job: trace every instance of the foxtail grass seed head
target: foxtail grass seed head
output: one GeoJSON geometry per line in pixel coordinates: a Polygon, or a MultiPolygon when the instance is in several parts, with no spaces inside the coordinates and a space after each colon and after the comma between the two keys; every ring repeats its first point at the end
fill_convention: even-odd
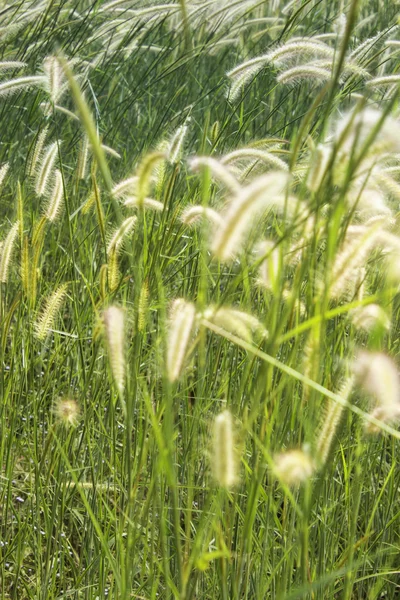
{"type": "Polygon", "coordinates": [[[389,330],[391,323],[389,318],[385,311],[377,304],[370,304],[368,305],[359,307],[353,310],[349,313],[353,326],[357,329],[362,330],[367,332],[371,332],[377,329],[389,330]]]}
{"type": "Polygon", "coordinates": [[[373,131],[379,127],[379,130],[375,138],[370,145],[368,151],[376,156],[380,153],[387,152],[400,152],[400,122],[391,116],[387,116],[381,124],[383,116],[382,112],[376,109],[366,108],[358,113],[351,112],[347,113],[338,121],[334,135],[335,139],[340,141],[340,151],[349,154],[354,151],[360,151],[373,131]]]}
{"type": "Polygon", "coordinates": [[[57,104],[66,88],[65,83],[65,79],[63,70],[59,61],[56,57],[52,56],[44,58],[43,65],[43,69],[46,79],[45,87],[53,104],[57,104]]]}
{"type": "Polygon", "coordinates": [[[254,159],[263,163],[268,166],[279,170],[288,171],[288,165],[281,159],[271,152],[257,148],[243,148],[231,152],[223,156],[221,160],[221,164],[227,165],[237,161],[250,160],[254,159]]]}
{"type": "Polygon", "coordinates": [[[138,176],[132,176],[120,182],[114,186],[111,193],[116,198],[124,198],[127,196],[135,196],[137,191],[138,183],[138,176]]]}
{"type": "Polygon", "coordinates": [[[140,208],[143,205],[144,199],[149,196],[151,184],[157,165],[161,162],[165,161],[166,157],[165,152],[156,151],[148,154],[143,158],[139,165],[136,173],[138,178],[137,187],[137,203],[140,208]]]}
{"type": "Polygon", "coordinates": [[[362,269],[371,251],[376,247],[378,231],[376,227],[361,227],[349,227],[347,231],[347,238],[342,248],[336,256],[332,269],[330,295],[331,298],[338,298],[349,292],[357,278],[358,271],[362,269]]]}
{"type": "MultiPolygon", "coordinates": [[[[142,199],[142,207],[145,209],[156,211],[160,212],[163,211],[164,207],[163,203],[152,198],[147,198],[142,199]]],[[[125,199],[124,205],[131,208],[140,208],[139,197],[135,196],[130,196],[125,199]]]]}
{"type": "Polygon", "coordinates": [[[121,394],[125,386],[125,316],[124,311],[120,308],[115,306],[111,306],[103,311],[103,322],[105,330],[109,360],[113,376],[117,387],[121,394]]]}
{"type": "Polygon", "coordinates": [[[223,222],[221,217],[219,213],[215,210],[209,207],[204,207],[200,205],[193,205],[185,208],[182,212],[180,217],[182,222],[183,223],[188,226],[194,226],[200,222],[204,219],[207,219],[212,225],[217,226],[222,226],[223,222]]]}
{"type": "Polygon", "coordinates": [[[107,247],[107,255],[110,256],[112,252],[118,253],[122,246],[125,237],[129,235],[134,230],[137,220],[137,216],[133,216],[125,219],[118,229],[115,231],[110,240],[107,247]]]}
{"type": "Polygon", "coordinates": [[[188,129],[188,125],[184,124],[177,129],[175,133],[172,137],[169,143],[167,153],[168,157],[168,161],[172,164],[174,164],[180,160],[182,155],[184,140],[187,134],[188,129]]]}
{"type": "Polygon", "coordinates": [[[2,245],[0,251],[0,282],[7,283],[9,271],[10,264],[15,243],[18,236],[19,226],[18,220],[11,228],[2,245]]]}
{"type": "Polygon", "coordinates": [[[229,261],[240,252],[245,234],[251,226],[256,216],[274,207],[284,207],[285,189],[288,183],[288,176],[282,172],[271,172],[256,179],[246,187],[241,189],[230,202],[225,212],[221,215],[224,222],[222,226],[217,229],[212,246],[213,254],[222,261],[229,261]]]}
{"type": "Polygon", "coordinates": [[[110,156],[119,160],[122,158],[120,154],[117,151],[110,147],[104,144],[101,144],[101,148],[102,148],[104,152],[110,156]]]}
{"type": "Polygon", "coordinates": [[[40,341],[44,341],[51,330],[54,326],[57,316],[60,311],[66,296],[67,288],[67,284],[63,284],[44,301],[43,307],[36,320],[34,327],[35,335],[40,341]]]}
{"type": "Polygon", "coordinates": [[[225,331],[237,336],[250,343],[255,335],[262,338],[268,338],[268,332],[259,320],[252,315],[234,308],[226,307],[218,307],[210,305],[203,313],[202,320],[203,324],[207,327],[207,323],[211,323],[222,329],[221,334],[225,331]]]}
{"type": "Polygon", "coordinates": [[[277,77],[277,82],[284,84],[296,84],[304,80],[313,80],[317,83],[323,83],[331,80],[332,76],[331,70],[307,64],[294,67],[284,71],[277,77]]]}
{"type": "Polygon", "coordinates": [[[58,153],[58,149],[60,142],[54,142],[45,149],[42,159],[40,163],[36,178],[35,190],[38,196],[42,196],[46,193],[48,185],[51,175],[58,153]]]}
{"type": "Polygon", "coordinates": [[[79,421],[80,415],[80,409],[79,405],[75,399],[70,398],[66,397],[67,398],[60,398],[55,402],[54,407],[54,413],[58,422],[67,428],[72,427],[76,427],[79,421]]]}
{"type": "Polygon", "coordinates": [[[87,173],[87,168],[89,152],[89,140],[87,135],[85,135],[82,140],[78,159],[77,174],[78,179],[85,180],[87,173]]]}
{"type": "Polygon", "coordinates": [[[108,285],[111,292],[114,292],[118,287],[120,280],[119,261],[117,249],[113,248],[108,256],[107,273],[108,285]]]}
{"type": "Polygon", "coordinates": [[[147,281],[144,281],[142,285],[140,294],[139,298],[138,311],[138,331],[140,332],[144,330],[146,325],[147,318],[149,306],[149,286],[147,281]]]}
{"type": "Polygon", "coordinates": [[[180,376],[187,353],[189,343],[191,339],[193,330],[195,323],[196,312],[194,304],[190,303],[181,298],[179,298],[173,301],[170,311],[168,326],[167,343],[167,374],[170,381],[173,382],[177,381],[180,376]]]}
{"type": "MultiPolygon", "coordinates": [[[[327,407],[324,413],[316,442],[317,460],[320,465],[324,465],[327,461],[328,458],[343,415],[344,406],[333,400],[330,398],[327,402],[327,407]]],[[[344,400],[348,401],[354,385],[354,377],[348,377],[339,390],[339,394],[344,400]]]]}
{"type": "Polygon", "coordinates": [[[0,97],[10,96],[9,95],[36,87],[41,87],[46,84],[46,77],[42,76],[26,76],[18,78],[1,82],[0,85],[0,97]]]}
{"type": "MultiPolygon", "coordinates": [[[[364,390],[367,394],[374,398],[376,405],[372,415],[384,422],[389,422],[396,420],[400,417],[400,379],[397,367],[391,358],[380,352],[374,352],[360,351],[353,365],[353,370],[356,381],[364,390]]],[[[371,432],[377,432],[378,428],[374,425],[368,422],[366,426],[367,430],[371,432]]]]}
{"type": "Polygon", "coordinates": [[[42,155],[44,144],[45,143],[48,131],[48,126],[46,126],[38,135],[34,146],[32,154],[28,163],[28,173],[31,177],[37,175],[37,170],[38,164],[42,155]]]}
{"type": "Polygon", "coordinates": [[[240,190],[240,184],[227,167],[222,164],[222,162],[208,156],[204,157],[197,157],[190,159],[189,164],[192,171],[200,171],[202,167],[210,169],[212,175],[226,187],[231,193],[238,193],[240,190]]]}
{"type": "Polygon", "coordinates": [[[281,482],[288,486],[297,486],[309,479],[313,476],[315,469],[315,464],[308,451],[304,450],[292,450],[276,455],[274,458],[273,473],[277,478],[281,482]]]}
{"type": "Polygon", "coordinates": [[[4,163],[0,168],[0,187],[3,185],[4,181],[9,170],[9,163],[4,163]]]}
{"type": "Polygon", "coordinates": [[[211,127],[210,128],[209,136],[212,144],[215,144],[219,136],[221,128],[220,123],[219,121],[215,121],[211,127]]]}
{"type": "Polygon", "coordinates": [[[227,410],[216,416],[213,426],[212,447],[212,463],[214,479],[218,485],[226,489],[232,488],[238,482],[238,474],[232,417],[231,413],[227,410]]]}
{"type": "Polygon", "coordinates": [[[55,179],[53,187],[48,203],[45,215],[47,219],[51,222],[55,222],[60,215],[62,209],[64,197],[64,193],[63,180],[61,172],[57,168],[54,173],[55,179]]]}

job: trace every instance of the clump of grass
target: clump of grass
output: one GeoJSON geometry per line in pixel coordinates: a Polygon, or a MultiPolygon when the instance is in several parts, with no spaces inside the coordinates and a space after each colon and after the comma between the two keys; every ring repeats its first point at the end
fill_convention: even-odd
{"type": "Polygon", "coordinates": [[[400,196],[398,82],[400,62],[396,7],[390,2],[263,2],[247,0],[166,3],[99,1],[95,8],[86,3],[22,0],[17,6],[7,1],[1,10],[0,113],[1,126],[0,163],[0,431],[0,581],[2,597],[19,599],[75,597],[96,598],[339,598],[398,599],[397,550],[400,528],[397,502],[399,447],[398,309],[400,240],[397,215],[400,196]]]}

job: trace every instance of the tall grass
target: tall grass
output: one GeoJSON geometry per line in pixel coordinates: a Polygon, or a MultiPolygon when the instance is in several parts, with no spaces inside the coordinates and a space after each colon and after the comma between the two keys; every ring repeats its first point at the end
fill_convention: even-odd
{"type": "Polygon", "coordinates": [[[265,2],[256,0],[161,3],[120,1],[23,0],[5,3],[0,15],[1,54],[0,59],[0,400],[0,597],[45,600],[65,598],[166,599],[397,599],[400,593],[399,548],[399,333],[400,233],[397,217],[400,195],[399,41],[396,3],[369,0],[265,2]]]}

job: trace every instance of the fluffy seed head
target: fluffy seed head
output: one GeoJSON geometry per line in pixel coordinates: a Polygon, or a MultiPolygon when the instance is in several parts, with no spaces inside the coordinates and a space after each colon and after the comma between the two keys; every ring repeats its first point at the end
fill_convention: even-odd
{"type": "Polygon", "coordinates": [[[360,307],[353,310],[350,314],[351,320],[355,328],[369,332],[377,328],[380,328],[388,330],[390,329],[390,319],[384,310],[378,304],[368,304],[370,305],[360,307]]]}
{"type": "Polygon", "coordinates": [[[124,240],[124,238],[132,232],[136,224],[137,219],[136,215],[125,219],[118,229],[113,234],[109,243],[107,247],[107,255],[110,256],[112,252],[116,252],[116,254],[120,250],[124,240]]]}
{"type": "Polygon", "coordinates": [[[176,381],[180,376],[184,361],[186,357],[187,349],[191,338],[195,320],[196,313],[194,304],[188,302],[181,298],[174,300],[171,307],[168,326],[167,349],[167,372],[169,380],[172,382],[176,381]]]}
{"type": "Polygon", "coordinates": [[[55,222],[59,216],[62,210],[62,206],[64,198],[63,180],[61,172],[57,168],[55,171],[55,179],[54,184],[45,214],[47,219],[51,222],[55,222]]]}
{"type": "Polygon", "coordinates": [[[315,468],[314,462],[308,453],[303,450],[292,450],[279,454],[274,457],[273,473],[281,482],[289,486],[296,486],[307,480],[313,475],[315,468]]]}
{"type": "MultiPolygon", "coordinates": [[[[400,380],[398,370],[393,361],[383,353],[362,351],[358,355],[353,365],[353,370],[357,383],[371,396],[375,399],[376,405],[372,415],[384,422],[389,422],[396,420],[400,417],[400,380]]],[[[367,427],[368,432],[377,432],[379,429],[374,425],[368,422],[367,427]]]]}
{"type": "Polygon", "coordinates": [[[330,298],[338,298],[347,293],[356,280],[359,271],[365,263],[368,256],[377,243],[377,227],[354,226],[348,229],[346,240],[341,251],[337,255],[332,268],[330,298]]]}
{"type": "MultiPolygon", "coordinates": [[[[340,151],[349,154],[353,151],[361,149],[370,135],[379,125],[382,119],[382,112],[375,109],[367,108],[357,113],[351,112],[346,114],[338,121],[334,135],[337,140],[341,139],[340,151]]],[[[379,128],[379,130],[369,149],[370,154],[378,155],[381,152],[400,152],[400,122],[393,117],[387,116],[379,128]]]]}
{"type": "Polygon", "coordinates": [[[35,189],[38,196],[42,196],[47,190],[48,183],[50,178],[53,167],[57,157],[58,151],[58,147],[61,142],[54,142],[45,149],[37,174],[36,181],[35,189]]]}
{"type": "Polygon", "coordinates": [[[204,207],[200,205],[196,206],[189,206],[185,208],[181,215],[181,220],[184,224],[189,226],[193,226],[200,222],[204,218],[211,222],[212,224],[222,226],[222,221],[221,217],[219,213],[213,209],[209,207],[204,207]]]}
{"type": "Polygon", "coordinates": [[[234,486],[238,479],[237,472],[233,426],[231,414],[227,409],[216,417],[213,424],[212,449],[212,464],[214,477],[218,485],[224,488],[228,489],[234,486]]]}
{"type": "Polygon", "coordinates": [[[187,124],[180,126],[172,137],[169,143],[167,153],[169,162],[173,164],[179,161],[181,157],[184,140],[188,130],[187,124]]]}
{"type": "Polygon", "coordinates": [[[9,232],[0,249],[0,282],[5,283],[7,282],[10,263],[13,251],[14,245],[18,235],[19,225],[18,220],[12,227],[9,232]]]}
{"type": "Polygon", "coordinates": [[[249,185],[239,191],[229,204],[228,208],[222,216],[224,224],[217,230],[212,247],[212,251],[216,257],[223,261],[231,260],[240,250],[242,245],[244,236],[254,220],[255,216],[270,208],[284,205],[285,190],[288,180],[287,175],[282,172],[272,172],[256,179],[249,185]]]}
{"type": "MultiPolygon", "coordinates": [[[[156,211],[163,211],[164,207],[163,203],[152,198],[142,198],[142,204],[143,208],[156,211]]],[[[135,208],[139,208],[140,206],[139,202],[139,198],[135,196],[130,196],[125,199],[124,205],[130,207],[135,208]]]]}
{"type": "Polygon", "coordinates": [[[54,406],[54,412],[57,419],[60,423],[66,427],[75,427],[78,423],[80,415],[80,409],[78,404],[76,400],[66,397],[68,398],[59,398],[56,402],[54,406]]]}
{"type": "Polygon", "coordinates": [[[265,150],[262,150],[258,148],[243,148],[231,152],[225,155],[221,160],[222,164],[226,165],[239,160],[244,160],[255,159],[261,161],[267,165],[286,171],[288,170],[288,165],[274,154],[265,150]]]}
{"type": "Polygon", "coordinates": [[[9,163],[4,163],[0,168],[0,187],[1,187],[8,172],[9,168],[9,163]]]}
{"type": "Polygon", "coordinates": [[[6,96],[16,92],[29,89],[32,87],[36,87],[41,86],[46,83],[46,78],[42,76],[27,76],[5,81],[0,84],[0,96],[6,96]]]}
{"type": "MultiPolygon", "coordinates": [[[[258,319],[252,315],[234,308],[226,307],[218,307],[210,305],[204,312],[201,320],[206,327],[209,322],[227,332],[237,336],[251,343],[254,333],[264,338],[268,337],[268,332],[258,319]]],[[[223,336],[223,331],[220,332],[223,336]]]]}
{"type": "Polygon", "coordinates": [[[119,392],[122,393],[125,386],[125,315],[122,309],[115,306],[111,306],[102,312],[108,350],[108,355],[113,376],[119,392]]]}
{"type": "Polygon", "coordinates": [[[36,320],[34,328],[36,337],[41,341],[45,340],[49,332],[54,326],[57,315],[61,308],[65,298],[67,289],[67,284],[63,284],[45,300],[43,308],[36,320]]]}
{"type": "Polygon", "coordinates": [[[308,65],[301,65],[294,67],[282,72],[277,78],[277,82],[285,84],[297,83],[304,79],[313,80],[319,83],[323,83],[330,80],[332,77],[332,72],[328,69],[306,64],[308,65]]]}
{"type": "Polygon", "coordinates": [[[65,86],[63,86],[64,80],[64,75],[63,70],[58,59],[54,56],[50,56],[45,58],[43,62],[43,70],[45,74],[46,78],[46,82],[45,86],[50,96],[52,102],[56,104],[65,90],[65,86]]]}
{"type": "MultiPolygon", "coordinates": [[[[316,446],[318,457],[318,461],[322,466],[326,463],[343,414],[344,409],[343,405],[329,398],[327,408],[323,416],[319,433],[316,442],[316,446]]],[[[350,377],[343,384],[339,391],[340,396],[347,401],[353,388],[354,382],[354,378],[350,377]]]]}
{"type": "Polygon", "coordinates": [[[224,166],[222,162],[210,157],[197,157],[190,160],[189,165],[193,171],[199,171],[201,167],[205,167],[209,168],[213,176],[218,180],[229,190],[234,193],[238,193],[240,190],[240,185],[239,183],[226,166],[224,166]]]}
{"type": "Polygon", "coordinates": [[[37,166],[40,159],[41,158],[44,145],[48,131],[48,125],[38,134],[31,157],[28,163],[28,174],[31,176],[37,175],[37,166]]]}
{"type": "Polygon", "coordinates": [[[133,176],[122,181],[115,185],[112,190],[112,195],[116,198],[118,198],[135,195],[137,189],[138,181],[138,176],[133,176]]]}

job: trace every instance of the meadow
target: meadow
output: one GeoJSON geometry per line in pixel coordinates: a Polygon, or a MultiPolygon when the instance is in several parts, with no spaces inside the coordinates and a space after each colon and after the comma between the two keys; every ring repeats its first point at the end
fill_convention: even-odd
{"type": "Polygon", "coordinates": [[[400,41],[398,0],[182,0],[155,4],[152,0],[3,0],[0,11],[0,598],[15,600],[108,599],[171,600],[375,600],[400,598],[400,433],[399,323],[400,247],[400,41]]]}

